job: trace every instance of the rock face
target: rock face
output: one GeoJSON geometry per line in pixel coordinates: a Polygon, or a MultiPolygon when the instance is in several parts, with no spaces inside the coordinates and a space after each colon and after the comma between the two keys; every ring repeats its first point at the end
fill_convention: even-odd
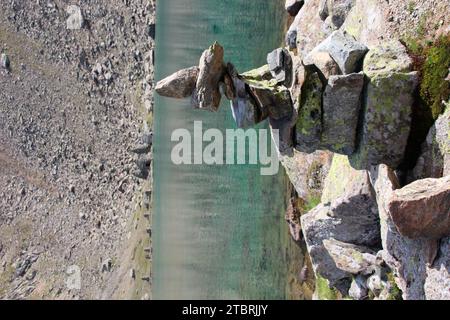
{"type": "Polygon", "coordinates": [[[355,146],[356,133],[361,105],[361,94],[364,82],[364,75],[361,73],[353,73],[353,74],[338,76],[330,76],[323,95],[323,101],[322,108],[323,116],[321,142],[322,146],[331,151],[342,154],[350,155],[354,152],[355,146]]]}
{"type": "Polygon", "coordinates": [[[368,50],[368,48],[354,39],[355,38],[345,31],[336,30],[315,48],[310,54],[317,52],[328,52],[333,59],[335,60],[343,74],[347,74],[360,71],[362,59],[368,50]]]}
{"type": "Polygon", "coordinates": [[[327,80],[333,75],[337,75],[341,74],[339,67],[332,57],[326,52],[322,52],[316,51],[307,56],[303,61],[304,66],[309,66],[314,65],[318,69],[325,80],[327,80]]]}
{"type": "Polygon", "coordinates": [[[219,88],[219,82],[223,77],[225,72],[225,68],[223,59],[224,55],[224,50],[216,41],[210,48],[204,51],[200,59],[199,66],[199,73],[196,86],[194,101],[198,102],[198,108],[213,111],[217,111],[220,105],[221,95],[219,88]]]}
{"type": "Polygon", "coordinates": [[[5,69],[8,70],[10,69],[10,62],[9,58],[6,53],[1,53],[0,60],[0,66],[5,69]]]}
{"type": "Polygon", "coordinates": [[[433,178],[438,178],[443,176],[450,175],[450,109],[448,106],[446,112],[440,116],[430,130],[425,141],[422,145],[422,153],[417,162],[416,166],[413,171],[413,175],[414,179],[433,178]]]}
{"type": "Polygon", "coordinates": [[[304,0],[286,0],[285,7],[288,13],[292,16],[296,16],[299,11],[303,5],[304,4],[304,0]]]}
{"type": "Polygon", "coordinates": [[[450,236],[450,175],[439,179],[430,178],[416,181],[394,192],[388,204],[388,209],[394,223],[399,231],[402,235],[412,239],[419,238],[439,239],[443,237],[450,236]]]}
{"type": "Polygon", "coordinates": [[[385,165],[380,165],[371,169],[369,173],[372,185],[376,194],[380,219],[382,245],[383,247],[382,256],[387,265],[393,270],[395,277],[395,282],[402,291],[403,295],[403,299],[419,300],[425,298],[424,288],[424,284],[426,277],[426,266],[433,244],[425,240],[417,240],[409,239],[401,235],[398,231],[390,216],[388,209],[388,204],[394,190],[399,189],[399,182],[394,172],[385,165]]]}
{"type": "Polygon", "coordinates": [[[185,98],[191,96],[195,88],[199,72],[199,68],[196,66],[180,70],[169,76],[161,80],[156,84],[155,91],[159,94],[163,96],[175,98],[185,98]]]}
{"type": "Polygon", "coordinates": [[[427,267],[426,274],[427,272],[427,277],[424,286],[425,296],[427,300],[450,300],[450,236],[441,240],[440,248],[438,253],[438,257],[431,267],[427,267]]]}
{"type": "Polygon", "coordinates": [[[331,238],[323,240],[323,244],[339,269],[352,274],[357,274],[361,273],[366,274],[373,272],[373,268],[376,264],[376,253],[369,248],[346,243],[331,238]]]}
{"type": "Polygon", "coordinates": [[[309,153],[317,150],[320,142],[320,136],[322,129],[322,125],[321,121],[322,115],[322,98],[323,84],[317,72],[313,72],[308,74],[305,82],[302,88],[300,106],[298,112],[298,118],[296,124],[295,139],[296,143],[295,147],[300,151],[309,153]]]}
{"type": "Polygon", "coordinates": [[[274,79],[278,82],[283,84],[288,87],[290,87],[292,83],[292,60],[290,55],[287,49],[279,48],[268,54],[267,59],[268,66],[271,73],[274,79]]]}
{"type": "Polygon", "coordinates": [[[76,5],[68,5],[66,11],[69,16],[67,19],[66,23],[67,25],[67,29],[72,30],[78,30],[82,28],[84,24],[84,20],[80,7],[76,5]]]}
{"type": "Polygon", "coordinates": [[[371,165],[385,164],[392,168],[397,168],[402,161],[410,130],[411,120],[411,109],[413,101],[413,94],[418,82],[417,72],[408,72],[411,63],[404,47],[399,42],[389,42],[371,50],[364,61],[364,72],[368,79],[367,87],[365,91],[363,100],[364,112],[363,127],[359,139],[359,149],[352,158],[352,163],[359,168],[367,168],[371,165]]]}

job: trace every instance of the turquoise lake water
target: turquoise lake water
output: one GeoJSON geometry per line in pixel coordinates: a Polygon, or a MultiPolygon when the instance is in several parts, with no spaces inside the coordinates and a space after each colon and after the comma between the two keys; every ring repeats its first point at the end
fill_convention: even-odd
{"type": "MultiPolygon", "coordinates": [[[[192,130],[194,120],[202,120],[204,129],[217,128],[223,131],[227,128],[236,128],[230,112],[229,102],[222,98],[221,110],[217,113],[190,109],[189,100],[177,100],[155,96],[154,182],[153,247],[153,299],[284,299],[289,297],[289,265],[293,263],[291,253],[295,246],[290,239],[284,217],[287,180],[282,168],[276,176],[261,176],[259,165],[212,166],[202,165],[173,165],[170,159],[171,150],[176,143],[169,141],[173,130],[179,128],[192,130]]],[[[156,81],[180,69],[197,65],[201,53],[216,40],[225,48],[225,60],[234,63],[238,70],[242,72],[265,64],[267,53],[280,46],[283,40],[282,32],[286,16],[282,1],[266,0],[251,1],[247,0],[158,0],[157,10],[156,81]]]]}

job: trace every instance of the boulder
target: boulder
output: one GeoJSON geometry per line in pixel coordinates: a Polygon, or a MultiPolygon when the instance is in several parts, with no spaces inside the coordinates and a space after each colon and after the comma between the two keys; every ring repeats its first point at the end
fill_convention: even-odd
{"type": "Polygon", "coordinates": [[[332,75],[337,75],[341,74],[339,67],[332,57],[326,52],[315,51],[309,55],[302,61],[305,66],[310,66],[314,65],[320,72],[324,80],[328,80],[332,75]]]}
{"type": "Polygon", "coordinates": [[[296,16],[297,14],[300,10],[304,3],[304,0],[286,0],[285,7],[286,11],[292,16],[296,16]]]}
{"type": "Polygon", "coordinates": [[[284,85],[278,85],[278,83],[275,79],[269,80],[259,80],[246,76],[242,78],[248,86],[249,90],[254,98],[263,118],[267,115],[271,118],[277,120],[291,117],[293,113],[293,107],[289,90],[284,85]]]}
{"type": "Polygon", "coordinates": [[[331,21],[336,28],[340,28],[344,23],[347,17],[347,16],[354,5],[356,1],[357,0],[328,0],[328,11],[329,16],[331,19],[331,21]]]}
{"type": "Polygon", "coordinates": [[[229,75],[225,73],[224,77],[223,82],[219,82],[219,89],[222,95],[224,95],[228,100],[232,100],[236,98],[235,90],[234,86],[233,81],[229,75]]]}
{"type": "Polygon", "coordinates": [[[404,47],[399,42],[388,42],[372,49],[364,61],[364,72],[367,78],[367,84],[364,94],[363,104],[364,114],[361,130],[359,134],[359,148],[352,158],[353,166],[361,168],[367,168],[371,165],[385,164],[392,168],[397,168],[402,162],[410,130],[412,106],[414,99],[413,94],[418,82],[418,72],[407,72],[410,65],[410,60],[404,47]]]}
{"type": "Polygon", "coordinates": [[[412,174],[414,180],[426,178],[438,178],[443,176],[450,175],[450,109],[448,106],[447,109],[441,116],[440,115],[430,130],[425,141],[422,145],[422,152],[417,162],[412,174]]]}
{"type": "Polygon", "coordinates": [[[197,78],[199,73],[199,69],[196,65],[192,67],[180,70],[169,76],[159,81],[156,85],[155,90],[159,95],[167,97],[176,98],[185,98],[191,96],[195,89],[197,78]]]}
{"type": "Polygon", "coordinates": [[[373,211],[377,209],[377,205],[375,199],[372,195],[370,182],[367,170],[357,170],[352,167],[349,162],[348,157],[344,155],[334,154],[329,170],[324,182],[321,199],[322,203],[326,203],[331,202],[343,195],[350,194],[366,194],[370,199],[373,211]]]}
{"type": "Polygon", "coordinates": [[[262,114],[258,109],[256,102],[253,98],[248,91],[248,87],[244,80],[239,76],[233,65],[229,63],[227,67],[228,73],[233,85],[235,98],[231,100],[231,104],[232,114],[234,119],[236,123],[239,128],[246,128],[251,127],[263,120],[262,114]]]}
{"type": "Polygon", "coordinates": [[[329,76],[328,83],[323,94],[323,102],[322,107],[323,117],[322,124],[321,145],[328,150],[341,154],[350,155],[354,152],[355,148],[356,133],[361,106],[361,95],[364,83],[364,75],[361,73],[354,73],[346,75],[329,76]]]}
{"type": "Polygon", "coordinates": [[[352,274],[369,274],[373,272],[376,264],[376,253],[371,249],[363,246],[359,246],[342,242],[331,238],[323,240],[323,245],[330,255],[339,269],[352,274]]]}
{"type": "Polygon", "coordinates": [[[292,154],[280,154],[280,162],[285,169],[290,181],[298,195],[302,200],[306,201],[311,198],[311,197],[321,193],[323,188],[323,182],[328,173],[332,158],[332,153],[325,151],[317,151],[309,154],[300,152],[295,149],[292,154]]]}
{"type": "Polygon", "coordinates": [[[84,25],[84,20],[80,7],[76,5],[71,5],[67,6],[66,11],[69,15],[66,21],[66,28],[70,30],[77,30],[81,29],[84,25]]]}
{"type": "Polygon", "coordinates": [[[381,256],[386,263],[393,271],[395,282],[402,292],[403,299],[408,300],[422,300],[425,298],[424,287],[426,276],[426,265],[432,255],[433,247],[436,241],[430,241],[419,239],[410,239],[405,237],[400,234],[395,226],[389,213],[388,203],[394,191],[399,188],[399,182],[393,170],[385,165],[373,166],[369,172],[370,179],[377,199],[378,209],[380,219],[382,247],[381,256]]]}
{"type": "Polygon", "coordinates": [[[5,69],[8,70],[10,69],[10,61],[8,55],[5,53],[1,53],[0,60],[0,66],[5,69]]]}
{"type": "Polygon", "coordinates": [[[322,124],[321,120],[322,116],[322,97],[323,85],[318,73],[316,72],[307,74],[305,82],[302,88],[300,103],[295,131],[295,147],[302,152],[312,152],[318,149],[320,142],[320,137],[322,129],[322,124]]]}
{"type": "Polygon", "coordinates": [[[438,254],[438,258],[434,262],[432,266],[427,266],[426,274],[427,274],[424,286],[425,296],[427,300],[450,300],[450,236],[441,240],[441,242],[438,254]]]}
{"type": "Polygon", "coordinates": [[[294,107],[297,111],[299,110],[301,101],[301,94],[302,88],[306,78],[307,71],[302,62],[302,59],[298,56],[291,54],[292,62],[293,60],[292,80],[292,84],[289,90],[290,90],[291,96],[293,101],[294,107]]]}
{"type": "Polygon", "coordinates": [[[224,49],[216,42],[210,47],[202,53],[199,64],[199,74],[197,80],[195,93],[193,101],[195,106],[201,109],[205,109],[211,111],[217,111],[220,105],[221,95],[219,88],[219,83],[223,78],[225,72],[225,68],[223,59],[224,55],[224,49]]]}
{"type": "Polygon", "coordinates": [[[365,299],[368,295],[368,289],[366,285],[366,281],[365,277],[359,275],[353,279],[349,290],[348,293],[351,298],[355,300],[361,300],[365,299]]]}
{"type": "Polygon", "coordinates": [[[288,87],[290,87],[292,83],[292,60],[290,54],[286,49],[282,48],[278,48],[267,55],[267,60],[270,72],[275,80],[280,83],[288,87]]]}
{"type": "Polygon", "coordinates": [[[362,60],[368,49],[366,46],[356,41],[353,36],[346,32],[341,30],[336,30],[317,46],[311,52],[307,57],[316,52],[328,52],[333,59],[335,60],[343,74],[347,74],[360,71],[362,60]]]}
{"type": "Polygon", "coordinates": [[[437,179],[433,178],[418,180],[400,189],[394,191],[388,203],[388,209],[394,223],[401,235],[412,239],[419,238],[439,239],[443,237],[450,236],[450,175],[445,177],[437,179]]]}

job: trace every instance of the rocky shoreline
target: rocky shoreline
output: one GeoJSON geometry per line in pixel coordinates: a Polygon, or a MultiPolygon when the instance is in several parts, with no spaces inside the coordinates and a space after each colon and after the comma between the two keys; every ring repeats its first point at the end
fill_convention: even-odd
{"type": "MultiPolygon", "coordinates": [[[[182,70],[160,81],[154,90],[161,95],[176,98],[191,98],[192,107],[212,111],[217,111],[222,96],[229,100],[237,127],[248,128],[268,119],[271,128],[280,131],[279,157],[304,207],[292,211],[288,218],[294,239],[304,238],[316,279],[315,298],[390,299],[450,299],[449,250],[450,222],[450,134],[448,128],[450,121],[449,96],[445,96],[434,124],[425,139],[414,141],[414,130],[418,123],[413,114],[418,104],[417,91],[423,88],[426,75],[415,70],[415,57],[389,24],[395,19],[387,4],[380,1],[335,0],[286,1],[286,11],[295,17],[286,35],[286,48],[279,48],[268,54],[267,65],[241,74],[232,64],[223,62],[224,50],[217,42],[204,52],[198,65],[182,70]],[[405,152],[412,148],[418,150],[415,158],[405,152]],[[307,204],[318,197],[314,204],[307,204]]],[[[436,33],[445,39],[450,31],[447,20],[439,23],[436,33]]],[[[449,85],[446,78],[450,65],[444,65],[445,74],[436,81],[445,93],[449,85]]]]}

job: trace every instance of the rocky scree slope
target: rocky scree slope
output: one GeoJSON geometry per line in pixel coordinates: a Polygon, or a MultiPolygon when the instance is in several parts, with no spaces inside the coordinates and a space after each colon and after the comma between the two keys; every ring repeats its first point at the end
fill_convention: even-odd
{"type": "Polygon", "coordinates": [[[151,128],[155,2],[146,0],[82,1],[43,0],[39,1],[25,1],[9,0],[0,2],[0,47],[1,51],[0,86],[0,298],[14,299],[18,298],[75,299],[113,297],[146,298],[150,293],[150,272],[148,262],[136,261],[138,257],[149,255],[144,252],[150,241],[148,230],[151,186],[148,182],[150,172],[152,135],[151,128]],[[71,265],[81,273],[81,287],[67,286],[71,265]],[[127,289],[111,280],[117,278],[116,271],[127,265],[127,289]],[[122,253],[128,250],[136,252],[125,259],[122,253]]]}

